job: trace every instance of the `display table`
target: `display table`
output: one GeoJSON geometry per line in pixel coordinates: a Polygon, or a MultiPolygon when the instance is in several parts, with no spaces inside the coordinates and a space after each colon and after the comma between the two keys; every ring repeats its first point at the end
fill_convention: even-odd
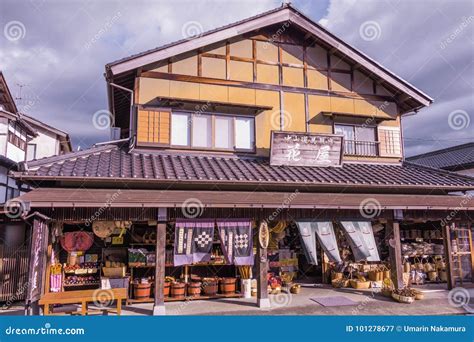
{"type": "Polygon", "coordinates": [[[85,315],[95,311],[99,311],[116,312],[119,316],[121,313],[122,300],[126,300],[127,296],[127,289],[123,288],[113,288],[115,289],[101,290],[86,290],[62,292],[51,293],[47,293],[41,297],[39,304],[44,307],[43,311],[45,316],[51,314],[50,309],[50,305],[65,304],[81,304],[81,315],[85,315]],[[101,308],[97,310],[88,310],[88,304],[92,302],[97,302],[101,297],[109,303],[106,307],[101,308]],[[116,300],[116,305],[114,308],[112,302],[116,300]]]}

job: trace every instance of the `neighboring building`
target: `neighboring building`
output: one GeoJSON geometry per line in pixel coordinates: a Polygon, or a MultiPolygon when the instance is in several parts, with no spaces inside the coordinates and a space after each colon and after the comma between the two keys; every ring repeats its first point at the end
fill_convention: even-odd
{"type": "Polygon", "coordinates": [[[62,154],[66,152],[72,152],[68,134],[61,131],[19,112],[2,72],[0,72],[0,203],[2,207],[0,211],[0,302],[11,303],[25,298],[27,282],[27,271],[30,246],[28,245],[31,229],[20,216],[21,212],[12,211],[10,200],[18,196],[25,190],[19,182],[10,176],[10,172],[17,171],[19,162],[62,154]]]}
{"type": "Polygon", "coordinates": [[[65,132],[40,121],[37,119],[22,113],[21,118],[36,130],[37,135],[28,142],[27,146],[26,161],[43,158],[57,155],[61,155],[72,151],[71,141],[69,135],[65,132]]]}
{"type": "Polygon", "coordinates": [[[458,173],[463,175],[474,176],[474,142],[464,144],[455,146],[430,152],[409,157],[405,159],[412,163],[432,168],[441,169],[458,173]]]}
{"type": "MultiPolygon", "coordinates": [[[[468,215],[474,208],[473,200],[447,193],[474,189],[473,178],[403,163],[400,125],[401,115],[422,109],[433,102],[429,96],[340,39],[288,4],[260,15],[108,64],[106,70],[110,110],[124,140],[101,144],[86,150],[24,163],[15,178],[37,188],[21,197],[30,212],[43,214],[35,220],[39,236],[45,235],[46,217],[51,219],[50,232],[91,232],[96,220],[111,233],[118,226],[132,221],[131,229],[143,229],[147,247],[153,251],[155,313],[164,313],[164,275],[180,274],[182,262],[194,246],[192,241],[183,247],[183,243],[199,228],[198,244],[203,248],[215,240],[203,230],[219,227],[222,251],[212,251],[225,258],[238,256],[225,251],[232,230],[247,229],[252,221],[260,225],[261,238],[267,236],[262,221],[288,220],[296,223],[311,244],[310,228],[301,229],[305,221],[324,222],[325,237],[331,238],[333,222],[349,221],[369,223],[363,233],[373,237],[372,223],[385,230],[381,242],[387,249],[385,262],[392,265],[392,278],[397,288],[402,286],[401,232],[415,226],[414,234],[436,222],[437,234],[442,232],[450,245],[449,235],[471,224],[468,215]],[[442,222],[452,208],[459,207],[459,201],[466,201],[457,214],[456,226],[442,222]]],[[[267,277],[267,252],[263,242],[258,243],[256,256],[258,288],[258,306],[268,306],[267,277]]],[[[251,253],[252,232],[243,231],[234,246],[251,253]]],[[[136,236],[122,229],[117,243],[123,248],[131,247],[136,236]]],[[[48,263],[59,264],[69,259],[53,238],[50,248],[60,250],[48,263]]],[[[451,271],[448,281],[450,288],[458,280],[473,279],[470,268],[460,275],[451,271]]],[[[31,303],[36,303],[42,294],[37,291],[29,296],[31,303]]],[[[339,250],[333,245],[325,250],[327,255],[339,250]]],[[[458,255],[445,254],[448,265],[458,255]]],[[[198,266],[182,277],[203,271],[198,266]]],[[[99,257],[104,255],[104,249],[93,251],[99,257]]],[[[130,264],[131,278],[138,271],[130,264]]],[[[237,269],[231,269],[226,275],[235,276],[237,269]]],[[[45,250],[40,248],[36,253],[41,258],[45,250]]],[[[49,292],[41,282],[35,286],[49,292]]],[[[215,262],[223,272],[229,269],[215,262]]],[[[45,274],[47,266],[36,270],[45,274]]],[[[225,265],[234,267],[233,259],[225,265]]],[[[286,258],[295,259],[292,251],[286,258]]]]}
{"type": "Polygon", "coordinates": [[[8,176],[10,170],[16,170],[18,162],[48,157],[73,151],[68,134],[62,131],[44,123],[28,115],[19,112],[2,72],[0,72],[0,203],[3,203],[20,194],[20,190],[16,181],[8,176]]]}

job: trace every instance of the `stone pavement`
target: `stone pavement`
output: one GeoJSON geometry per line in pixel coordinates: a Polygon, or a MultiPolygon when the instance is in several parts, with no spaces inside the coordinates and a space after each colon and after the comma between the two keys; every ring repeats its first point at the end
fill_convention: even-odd
{"type": "MultiPolygon", "coordinates": [[[[166,314],[171,315],[455,315],[468,313],[463,308],[452,306],[448,300],[448,292],[445,285],[429,285],[417,287],[425,293],[425,299],[411,304],[401,304],[379,294],[377,289],[362,290],[348,289],[337,289],[327,286],[317,286],[310,284],[302,285],[301,294],[293,295],[284,293],[269,297],[273,307],[269,309],[261,309],[257,307],[255,298],[245,299],[194,300],[190,301],[166,303],[166,314]],[[324,297],[327,296],[343,296],[352,300],[358,304],[351,306],[325,307],[309,299],[313,297],[324,297]]],[[[152,304],[146,303],[125,307],[122,315],[151,315],[152,304]]],[[[13,314],[22,315],[23,311],[21,307],[15,307],[0,314],[13,314]]],[[[474,289],[468,289],[471,300],[470,309],[474,314],[474,289]]]]}

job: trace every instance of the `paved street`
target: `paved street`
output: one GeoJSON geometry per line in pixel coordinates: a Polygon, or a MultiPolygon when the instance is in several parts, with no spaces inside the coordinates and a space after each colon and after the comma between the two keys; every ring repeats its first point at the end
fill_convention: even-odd
{"type": "MultiPolygon", "coordinates": [[[[166,303],[167,315],[282,315],[446,315],[467,314],[464,309],[450,305],[448,301],[448,292],[443,285],[432,285],[419,287],[425,294],[425,299],[411,304],[404,304],[398,303],[371,290],[337,289],[328,286],[318,287],[309,284],[303,286],[299,295],[289,295],[285,293],[275,296],[269,296],[273,307],[269,309],[260,309],[256,307],[256,299],[224,299],[204,301],[200,300],[166,303]],[[325,307],[311,300],[310,297],[326,297],[329,296],[342,296],[352,300],[358,304],[349,306],[325,307]]],[[[123,312],[124,315],[151,315],[152,304],[136,304],[126,307],[123,312]]],[[[13,314],[20,315],[24,312],[21,307],[16,306],[1,314],[13,314]]],[[[474,299],[474,289],[469,289],[470,298],[474,299]]],[[[474,311],[474,303],[472,299],[470,306],[474,311]]]]}

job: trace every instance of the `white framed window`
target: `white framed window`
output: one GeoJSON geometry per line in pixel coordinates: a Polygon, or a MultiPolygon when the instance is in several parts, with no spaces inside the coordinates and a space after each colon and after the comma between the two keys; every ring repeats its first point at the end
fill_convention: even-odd
{"type": "Polygon", "coordinates": [[[192,115],[192,147],[208,148],[212,148],[212,117],[209,115],[192,115]]]}
{"type": "Polygon", "coordinates": [[[215,147],[218,149],[234,149],[234,136],[233,117],[217,116],[215,118],[215,147]]]}
{"type": "Polygon", "coordinates": [[[180,147],[186,147],[194,149],[215,150],[244,151],[253,151],[255,143],[255,119],[252,117],[236,116],[224,114],[207,114],[184,112],[173,112],[171,116],[171,146],[180,147]]]}
{"type": "Polygon", "coordinates": [[[172,113],[172,119],[171,140],[171,144],[178,146],[190,146],[190,114],[186,113],[172,113]]]}
{"type": "Polygon", "coordinates": [[[235,149],[241,149],[248,150],[253,149],[254,143],[254,118],[236,117],[235,120],[235,149]]]}

